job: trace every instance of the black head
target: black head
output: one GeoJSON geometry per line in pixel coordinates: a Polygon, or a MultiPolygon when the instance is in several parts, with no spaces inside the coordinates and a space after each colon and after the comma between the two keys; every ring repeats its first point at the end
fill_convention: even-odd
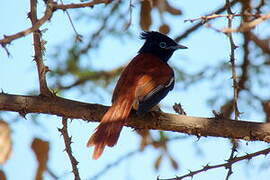
{"type": "Polygon", "coordinates": [[[186,49],[187,47],[177,44],[174,40],[163,34],[158,32],[152,31],[148,32],[142,32],[141,35],[141,39],[145,39],[146,40],[144,44],[140,50],[139,49],[139,53],[151,53],[157,55],[163,62],[167,62],[172,55],[175,50],[180,49],[186,49]]]}

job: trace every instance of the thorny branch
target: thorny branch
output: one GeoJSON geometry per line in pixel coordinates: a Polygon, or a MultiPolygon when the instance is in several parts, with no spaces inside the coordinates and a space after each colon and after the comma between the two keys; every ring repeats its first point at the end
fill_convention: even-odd
{"type": "MultiPolygon", "coordinates": [[[[230,57],[231,69],[233,84],[233,104],[234,120],[238,120],[240,113],[238,109],[238,103],[237,105],[238,97],[238,91],[239,87],[237,79],[235,60],[235,50],[237,47],[234,42],[232,33],[227,33],[226,35],[228,36],[230,44],[230,57]]],[[[231,8],[230,0],[226,0],[226,4],[224,5],[227,7],[227,11],[228,17],[227,15],[228,23],[228,28],[231,28],[232,26],[233,14],[231,8]]],[[[231,160],[234,156],[234,154],[237,150],[237,144],[238,142],[234,139],[232,139],[232,143],[233,147],[232,146],[231,154],[229,160],[231,160]]],[[[226,167],[228,170],[226,178],[226,180],[228,180],[230,176],[233,172],[232,170],[232,166],[231,164],[226,167]]]]}
{"type": "Polygon", "coordinates": [[[191,22],[193,23],[195,21],[201,20],[203,23],[208,21],[208,20],[224,17],[228,18],[229,17],[233,17],[231,18],[238,17],[250,16],[253,17],[260,17],[265,15],[254,14],[248,13],[244,13],[242,14],[215,14],[203,16],[197,18],[189,19],[184,20],[184,22],[191,22]]]}
{"type": "Polygon", "coordinates": [[[31,27],[27,29],[12,35],[4,35],[4,39],[0,39],[0,43],[2,47],[4,47],[7,51],[6,46],[6,45],[11,43],[14,40],[25,36],[36,31],[46,22],[51,19],[52,16],[55,11],[60,9],[62,10],[79,8],[88,7],[94,7],[95,5],[102,4],[107,4],[111,2],[111,0],[94,0],[90,2],[85,3],[73,4],[58,4],[52,0],[47,0],[46,9],[44,15],[44,16],[39,19],[36,20],[35,24],[31,27]]]}
{"type": "MultiPolygon", "coordinates": [[[[230,47],[230,61],[232,70],[233,88],[233,97],[234,101],[233,103],[234,119],[238,121],[239,113],[240,115],[237,104],[238,94],[238,84],[236,71],[235,60],[235,50],[237,47],[234,42],[232,33],[227,33],[228,39],[229,37],[230,47]]],[[[232,14],[230,2],[231,1],[227,0],[226,1],[227,12],[229,16],[226,18],[228,18],[228,28],[231,28],[232,26],[232,16],[230,16],[232,14]]]]}
{"type": "MultiPolygon", "coordinates": [[[[47,86],[46,78],[46,74],[49,70],[49,68],[43,64],[43,53],[45,49],[44,46],[44,42],[45,41],[41,40],[41,33],[39,29],[37,28],[33,33],[34,50],[35,52],[34,59],[37,65],[39,80],[40,95],[47,96],[53,96],[53,94],[49,89],[47,86]]],[[[37,17],[37,0],[30,0],[30,4],[31,8],[30,12],[28,15],[31,21],[33,27],[38,22],[37,17]]]]}
{"type": "Polygon", "coordinates": [[[66,117],[62,117],[62,121],[63,127],[58,129],[60,131],[63,136],[65,145],[65,150],[67,153],[71,163],[72,167],[72,171],[74,175],[74,179],[76,180],[80,180],[81,179],[79,175],[79,172],[77,166],[79,162],[76,159],[73,155],[72,153],[71,144],[72,143],[71,138],[68,133],[67,120],[67,118],[66,117]]]}
{"type": "MultiPolygon", "coordinates": [[[[111,163],[106,165],[106,167],[101,170],[88,180],[96,180],[100,178],[105,173],[112,168],[118,165],[125,160],[133,156],[134,156],[139,153],[143,151],[141,150],[143,149],[139,148],[135,150],[127,153],[122,156],[116,160],[112,162],[111,163]]],[[[177,136],[172,138],[166,139],[166,143],[169,142],[181,139],[184,139],[188,137],[189,136],[177,136]]],[[[158,143],[160,143],[153,140],[146,144],[145,143],[145,147],[148,146],[156,146],[153,144],[158,143]]]]}
{"type": "Polygon", "coordinates": [[[157,180],[181,180],[185,178],[190,177],[192,178],[195,175],[200,173],[204,171],[208,171],[209,170],[223,167],[226,168],[237,162],[244,160],[249,160],[260,155],[266,155],[270,153],[270,148],[269,148],[258,151],[254,153],[247,154],[243,156],[235,157],[231,159],[228,159],[227,162],[221,164],[213,165],[206,164],[208,165],[206,165],[201,169],[195,171],[191,171],[188,173],[184,175],[178,177],[166,179],[163,179],[157,178],[157,180]]]}
{"type": "MultiPolygon", "coordinates": [[[[210,136],[231,138],[240,139],[251,141],[258,140],[268,142],[270,142],[270,124],[266,123],[230,120],[227,118],[223,119],[209,118],[195,117],[171,114],[162,112],[156,112],[155,116],[151,116],[151,113],[147,114],[142,118],[136,116],[134,112],[132,112],[125,126],[141,129],[153,129],[167,131],[171,131],[192,134],[198,136],[210,136]]],[[[5,111],[24,112],[24,114],[31,113],[39,113],[50,114],[89,121],[96,122],[101,119],[102,115],[107,111],[108,107],[96,104],[83,103],[55,96],[50,98],[39,96],[23,96],[0,93],[0,110],[5,111]]]]}
{"type": "Polygon", "coordinates": [[[43,17],[38,20],[36,20],[34,25],[31,27],[27,29],[17,33],[13,35],[4,35],[4,38],[2,39],[0,39],[0,44],[3,46],[1,47],[6,47],[7,44],[9,44],[14,40],[25,36],[33,32],[38,30],[41,25],[42,25],[52,17],[53,11],[52,6],[53,2],[52,0],[48,0],[48,3],[43,17]]]}
{"type": "Polygon", "coordinates": [[[64,10],[70,9],[83,8],[88,7],[92,8],[96,5],[101,4],[108,4],[112,2],[114,0],[93,0],[93,1],[85,3],[73,4],[75,3],[67,4],[56,4],[53,6],[55,9],[59,9],[64,10]]]}

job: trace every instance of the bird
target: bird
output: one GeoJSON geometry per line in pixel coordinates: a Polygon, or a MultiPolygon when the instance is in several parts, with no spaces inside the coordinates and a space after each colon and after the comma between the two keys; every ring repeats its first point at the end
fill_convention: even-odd
{"type": "Polygon", "coordinates": [[[174,72],[167,62],[176,50],[181,49],[187,49],[187,47],[179,44],[175,41],[166,35],[156,31],[143,31],[140,36],[141,39],[145,41],[143,45],[138,52],[138,53],[123,70],[113,92],[112,101],[112,105],[103,116],[93,135],[89,139],[87,143],[87,147],[94,146],[94,151],[92,157],[95,160],[101,156],[106,146],[113,147],[117,142],[121,131],[132,109],[136,110],[136,114],[140,116],[151,110],[156,105],[173,89],[175,81],[174,72]]]}

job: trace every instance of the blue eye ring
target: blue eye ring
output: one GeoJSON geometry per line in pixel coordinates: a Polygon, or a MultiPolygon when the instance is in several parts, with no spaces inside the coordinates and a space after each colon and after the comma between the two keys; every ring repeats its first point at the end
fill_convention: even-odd
{"type": "Polygon", "coordinates": [[[159,45],[160,48],[166,48],[167,46],[166,42],[160,42],[159,45]]]}

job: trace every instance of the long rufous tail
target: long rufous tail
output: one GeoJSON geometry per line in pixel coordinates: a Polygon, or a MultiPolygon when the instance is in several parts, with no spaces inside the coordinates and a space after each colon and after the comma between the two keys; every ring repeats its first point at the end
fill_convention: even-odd
{"type": "Polygon", "coordinates": [[[97,159],[101,156],[104,150],[105,146],[113,147],[116,144],[125,121],[127,119],[132,107],[132,102],[130,102],[126,100],[123,101],[114,103],[105,114],[102,119],[100,123],[96,129],[95,132],[90,138],[87,144],[87,147],[94,146],[95,146],[94,152],[93,153],[92,158],[96,160],[97,159]]]}

